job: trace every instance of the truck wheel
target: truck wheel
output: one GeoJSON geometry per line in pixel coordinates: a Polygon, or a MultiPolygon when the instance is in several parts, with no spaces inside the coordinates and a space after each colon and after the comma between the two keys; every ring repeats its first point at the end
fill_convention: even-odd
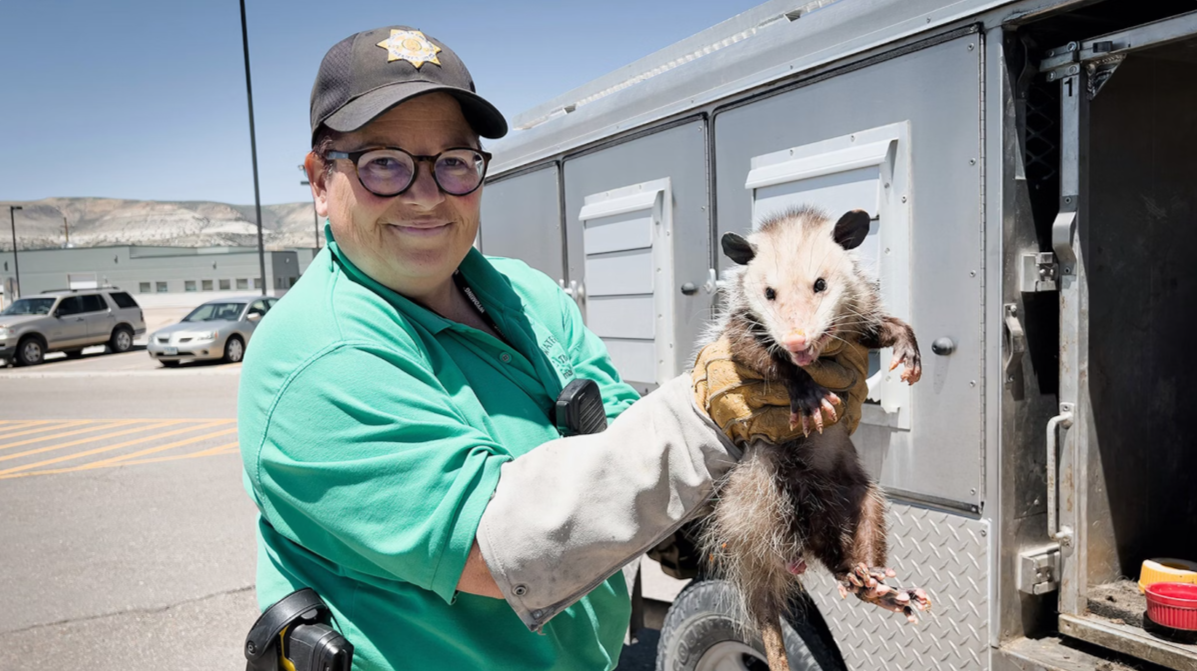
{"type": "Polygon", "coordinates": [[[19,343],[17,349],[15,359],[19,364],[29,366],[36,365],[42,363],[44,359],[45,349],[45,345],[41,339],[35,336],[28,336],[19,343]]]}
{"type": "Polygon", "coordinates": [[[229,337],[226,343],[224,354],[224,361],[228,363],[237,363],[242,361],[244,354],[244,344],[240,337],[234,335],[229,337]]]}
{"type": "Polygon", "coordinates": [[[113,331],[108,346],[111,353],[123,353],[131,350],[133,339],[133,333],[127,326],[119,326],[113,331]]]}
{"type": "MultiPolygon", "coordinates": [[[[656,671],[767,671],[768,667],[759,634],[745,631],[745,627],[734,609],[735,595],[732,586],[725,581],[709,579],[691,583],[674,601],[668,612],[660,635],[656,671]]],[[[844,667],[838,656],[830,650],[818,627],[797,607],[798,613],[782,625],[791,671],[843,671],[844,667]]]]}

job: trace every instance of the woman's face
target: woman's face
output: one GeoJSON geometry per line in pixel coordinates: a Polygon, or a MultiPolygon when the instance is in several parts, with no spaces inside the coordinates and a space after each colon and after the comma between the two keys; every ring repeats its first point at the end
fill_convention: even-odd
{"type": "MultiPolygon", "coordinates": [[[[369,277],[402,294],[417,299],[428,295],[448,282],[477,236],[482,188],[462,197],[443,193],[432,178],[430,162],[418,161],[416,179],[402,195],[386,198],[376,196],[363,187],[350,160],[336,160],[326,177],[309,155],[308,168],[319,215],[328,217],[334,237],[343,253],[369,277]]],[[[373,147],[397,147],[413,155],[431,156],[453,147],[479,147],[478,138],[465,119],[456,100],[446,93],[432,93],[408,100],[376,118],[360,130],[340,135],[333,143],[333,150],[351,152],[373,147]]]]}

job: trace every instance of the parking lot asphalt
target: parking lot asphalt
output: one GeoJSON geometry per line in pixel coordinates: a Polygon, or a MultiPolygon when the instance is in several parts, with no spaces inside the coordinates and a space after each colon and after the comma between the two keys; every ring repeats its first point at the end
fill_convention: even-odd
{"type": "MultiPolygon", "coordinates": [[[[243,490],[235,421],[240,365],[191,363],[172,369],[161,368],[142,349],[111,356],[96,348],[78,359],[53,358],[37,367],[0,368],[0,539],[0,670],[31,671],[83,668],[91,671],[244,669],[241,642],[258,613],[254,591],[256,510],[243,490]]],[[[647,671],[654,668],[656,631],[645,631],[639,643],[625,648],[618,671],[647,671]]]]}
{"type": "Polygon", "coordinates": [[[240,643],[258,611],[252,589],[255,565],[254,508],[242,488],[235,419],[239,366],[202,366],[161,369],[141,350],[118,355],[88,355],[76,360],[49,361],[38,367],[0,369],[0,539],[0,669],[27,670],[82,668],[99,671],[126,669],[244,669],[240,643]]]}

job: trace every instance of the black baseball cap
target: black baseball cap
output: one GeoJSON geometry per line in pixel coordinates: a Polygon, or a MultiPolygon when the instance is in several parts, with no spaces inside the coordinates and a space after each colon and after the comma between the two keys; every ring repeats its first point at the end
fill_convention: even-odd
{"type": "Polygon", "coordinates": [[[497,108],[477,94],[470,74],[456,54],[441,42],[407,26],[391,26],[360,32],[337,43],[326,54],[320,66],[311,96],[311,126],[313,143],[320,125],[342,133],[357,130],[391,108],[413,97],[434,92],[444,92],[456,98],[468,123],[482,137],[497,139],[507,134],[507,122],[497,108]]]}

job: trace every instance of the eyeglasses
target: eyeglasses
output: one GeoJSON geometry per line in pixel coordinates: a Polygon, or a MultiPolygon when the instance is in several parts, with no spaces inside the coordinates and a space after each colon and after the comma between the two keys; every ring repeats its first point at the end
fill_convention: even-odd
{"type": "Polygon", "coordinates": [[[427,161],[432,164],[432,176],[439,189],[446,194],[457,196],[468,195],[481,186],[492,155],[487,152],[467,147],[447,149],[434,156],[413,155],[401,149],[388,147],[369,149],[353,152],[327,151],[325,159],[348,159],[354,163],[359,181],[366,190],[379,197],[393,197],[404,193],[415,181],[418,171],[417,162],[427,161]]]}

